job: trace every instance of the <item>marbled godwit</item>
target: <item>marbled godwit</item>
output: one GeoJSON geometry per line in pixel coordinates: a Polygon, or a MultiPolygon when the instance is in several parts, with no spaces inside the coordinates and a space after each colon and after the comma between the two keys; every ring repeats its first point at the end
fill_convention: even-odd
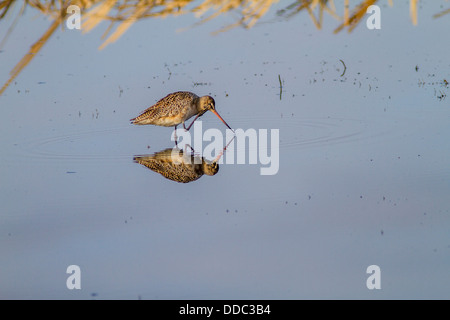
{"type": "Polygon", "coordinates": [[[166,178],[177,182],[188,183],[197,180],[205,174],[211,176],[215,175],[219,169],[219,164],[215,161],[209,161],[202,157],[196,161],[195,156],[184,153],[182,150],[170,148],[151,155],[135,156],[133,161],[145,166],[155,172],[159,173],[166,178]]]}
{"type": "Polygon", "coordinates": [[[175,126],[175,131],[177,126],[182,123],[185,130],[189,130],[192,125],[198,117],[202,116],[208,110],[212,112],[231,130],[231,128],[215,110],[215,100],[210,96],[204,96],[200,97],[193,93],[180,91],[168,95],[160,100],[155,104],[144,111],[137,117],[130,120],[132,124],[141,125],[147,125],[149,124],[161,126],[175,126]],[[195,115],[196,116],[190,125],[186,129],[185,121],[195,115]]]}
{"type": "Polygon", "coordinates": [[[175,148],[169,148],[151,155],[134,156],[133,161],[145,166],[153,171],[161,174],[166,178],[177,182],[188,183],[197,180],[205,174],[211,176],[215,175],[219,170],[219,161],[230,144],[235,139],[235,135],[233,137],[214,160],[210,161],[203,157],[197,156],[195,154],[195,150],[189,145],[185,146],[185,151],[175,148]],[[192,149],[192,153],[188,154],[186,150],[188,146],[192,149]]]}

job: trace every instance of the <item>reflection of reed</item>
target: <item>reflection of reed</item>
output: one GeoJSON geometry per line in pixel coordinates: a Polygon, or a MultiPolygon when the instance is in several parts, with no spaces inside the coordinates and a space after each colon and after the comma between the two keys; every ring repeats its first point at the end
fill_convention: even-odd
{"type": "MultiPolygon", "coordinates": [[[[33,58],[56,30],[59,25],[64,26],[64,21],[67,14],[67,7],[72,4],[80,6],[82,14],[82,32],[88,32],[97,26],[101,21],[109,21],[109,25],[103,37],[108,36],[101,45],[100,49],[117,40],[137,21],[144,18],[157,17],[164,17],[189,13],[193,13],[200,18],[199,23],[203,23],[229,11],[239,11],[242,17],[235,23],[225,27],[218,32],[224,31],[236,26],[251,27],[279,0],[202,0],[200,4],[195,5],[193,0],[75,0],[46,1],[41,0],[24,1],[19,15],[21,15],[26,7],[31,7],[50,17],[54,20],[48,29],[38,41],[31,46],[29,51],[10,73],[10,77],[0,90],[0,96],[20,72],[33,58]],[[114,25],[118,26],[113,32],[114,25]],[[206,15],[211,10],[212,14],[206,15]]],[[[349,0],[344,0],[343,10],[338,10],[333,0],[296,0],[290,5],[278,12],[279,16],[290,17],[303,11],[307,12],[316,27],[320,29],[323,23],[323,17],[324,11],[342,23],[335,30],[335,34],[345,28],[350,32],[355,28],[365,15],[367,7],[378,2],[378,0],[363,0],[350,11],[349,0]]],[[[15,0],[0,1],[0,19],[4,18],[16,2],[15,0]]],[[[417,0],[410,0],[410,13],[413,24],[417,24],[417,0]]],[[[5,37],[0,43],[0,50],[17,22],[16,16],[5,37]]],[[[450,13],[450,8],[433,16],[436,18],[450,13]]],[[[393,0],[388,0],[389,4],[393,6],[393,0]]]]}
{"type": "Polygon", "coordinates": [[[182,183],[188,183],[197,180],[205,174],[211,176],[216,174],[220,168],[216,161],[209,161],[202,157],[198,157],[186,153],[179,149],[169,148],[151,155],[135,156],[134,158],[134,162],[141,164],[171,180],[182,183]]]}

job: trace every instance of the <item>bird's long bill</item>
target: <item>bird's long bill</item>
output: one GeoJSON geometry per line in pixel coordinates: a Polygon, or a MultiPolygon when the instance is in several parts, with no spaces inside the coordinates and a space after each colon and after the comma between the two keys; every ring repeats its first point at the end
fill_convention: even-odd
{"type": "Polygon", "coordinates": [[[229,129],[233,131],[233,130],[225,121],[217,112],[218,111],[213,110],[209,110],[212,112],[226,125],[229,129]]]}

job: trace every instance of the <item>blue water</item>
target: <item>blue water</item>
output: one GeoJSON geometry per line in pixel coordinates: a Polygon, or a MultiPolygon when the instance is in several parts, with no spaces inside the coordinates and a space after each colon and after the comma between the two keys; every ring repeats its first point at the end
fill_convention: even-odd
{"type": "MultiPolygon", "coordinates": [[[[190,15],[164,19],[150,19],[137,22],[117,42],[98,51],[106,23],[86,35],[76,30],[59,30],[0,98],[0,297],[4,299],[300,299],[449,299],[450,259],[450,124],[449,89],[444,80],[450,81],[449,45],[442,33],[450,27],[449,15],[434,20],[431,15],[443,9],[437,4],[422,4],[417,27],[410,24],[408,4],[395,3],[394,7],[382,6],[381,30],[367,30],[364,21],[352,32],[331,33],[338,24],[328,15],[322,30],[317,30],[304,12],[287,21],[276,17],[277,4],[253,29],[236,28],[214,36],[210,33],[235,20],[233,15],[224,15],[208,23],[180,32],[176,31],[198,21],[190,15]],[[217,110],[233,128],[279,129],[279,172],[274,175],[260,175],[260,164],[221,164],[219,173],[185,184],[177,183],[132,161],[135,155],[150,154],[172,147],[171,128],[130,125],[128,120],[167,94],[181,89],[215,97],[217,110]],[[81,271],[81,290],[68,290],[66,268],[77,264],[81,271]],[[366,268],[377,264],[381,271],[381,289],[368,290],[366,268]]],[[[0,53],[0,82],[5,83],[12,68],[49,26],[49,20],[28,9],[0,53]]],[[[210,112],[201,117],[204,130],[216,128],[225,134],[225,126],[210,112]]],[[[2,38],[11,20],[0,22],[2,38]]]]}

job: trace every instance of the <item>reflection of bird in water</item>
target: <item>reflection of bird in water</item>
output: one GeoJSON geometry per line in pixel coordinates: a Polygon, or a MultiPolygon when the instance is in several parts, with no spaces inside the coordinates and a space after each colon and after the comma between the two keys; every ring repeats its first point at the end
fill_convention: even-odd
{"type": "Polygon", "coordinates": [[[141,125],[147,125],[149,124],[161,126],[175,126],[175,130],[178,124],[184,123],[183,124],[184,129],[189,130],[192,125],[198,117],[202,116],[208,110],[214,113],[228,128],[232,130],[230,127],[217,112],[215,109],[215,100],[210,96],[204,96],[200,97],[193,93],[180,91],[168,95],[160,100],[155,104],[144,111],[137,117],[130,120],[132,124],[141,125]],[[195,115],[197,115],[187,129],[185,126],[185,121],[195,115]]]}
{"type": "Polygon", "coordinates": [[[181,150],[177,148],[169,148],[151,155],[145,156],[134,156],[134,162],[138,163],[162,175],[166,178],[177,182],[188,183],[196,180],[203,176],[204,174],[212,176],[218,172],[219,168],[217,161],[211,161],[185,153],[181,150]]]}

